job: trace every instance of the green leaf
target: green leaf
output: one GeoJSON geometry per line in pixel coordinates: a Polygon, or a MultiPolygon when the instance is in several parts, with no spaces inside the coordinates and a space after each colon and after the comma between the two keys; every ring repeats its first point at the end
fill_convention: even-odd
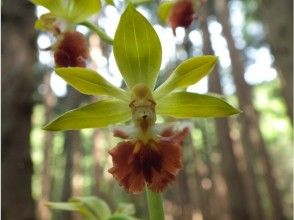
{"type": "Polygon", "coordinates": [[[91,104],[69,111],[65,113],[44,127],[45,130],[57,131],[64,130],[76,130],[86,128],[90,128],[105,127],[109,125],[121,122],[125,122],[131,118],[131,112],[129,106],[124,102],[118,100],[108,99],[103,99],[91,104]]]}
{"type": "Polygon", "coordinates": [[[170,14],[171,10],[175,4],[177,2],[175,1],[163,1],[165,2],[161,2],[157,10],[158,15],[159,19],[162,23],[166,23],[170,14]]]}
{"type": "Polygon", "coordinates": [[[145,17],[138,12],[130,5],[129,5],[122,15],[114,38],[113,49],[117,65],[125,81],[130,89],[138,83],[144,83],[148,85],[151,90],[153,90],[158,74],[161,62],[162,54],[160,41],[155,31],[151,25],[146,19],[145,17]]]}
{"type": "Polygon", "coordinates": [[[182,63],[177,67],[166,81],[160,86],[155,90],[154,95],[155,99],[159,99],[170,93],[172,91],[177,88],[181,88],[186,87],[190,85],[192,85],[199,81],[199,80],[211,72],[213,69],[217,59],[217,57],[213,56],[201,56],[199,57],[195,57],[187,60],[182,63]]]}
{"type": "Polygon", "coordinates": [[[50,202],[46,204],[49,208],[62,210],[71,211],[76,211],[81,213],[85,220],[104,220],[110,217],[111,213],[109,206],[102,200],[96,197],[92,196],[87,196],[89,197],[75,197],[70,199],[69,202],[50,202]]]}
{"type": "Polygon", "coordinates": [[[133,215],[135,214],[135,208],[133,204],[125,203],[119,203],[118,206],[117,210],[114,212],[118,214],[133,215]]]}
{"type": "Polygon", "coordinates": [[[80,209],[79,204],[75,203],[67,202],[49,202],[45,204],[50,208],[53,209],[55,209],[69,211],[79,211],[80,209]]]}
{"type": "Polygon", "coordinates": [[[237,114],[241,112],[230,105],[223,100],[215,97],[214,96],[202,95],[194,93],[184,92],[176,92],[166,96],[159,101],[156,106],[157,113],[161,115],[171,116],[177,118],[203,117],[222,117],[237,114]]]}
{"type": "Polygon", "coordinates": [[[135,220],[136,218],[122,214],[115,214],[113,215],[106,219],[109,220],[135,220]]]}
{"type": "Polygon", "coordinates": [[[72,202],[75,202],[80,203],[81,208],[87,213],[91,213],[91,215],[95,217],[96,220],[103,220],[109,218],[111,214],[111,211],[108,205],[102,200],[96,197],[92,196],[87,196],[89,197],[75,197],[69,200],[72,202]]]}
{"type": "Polygon", "coordinates": [[[129,102],[129,98],[126,92],[123,90],[114,86],[96,72],[92,70],[84,68],[77,67],[74,67],[70,68],[59,68],[55,69],[56,73],[72,86],[76,89],[82,93],[89,95],[107,95],[129,102]]]}

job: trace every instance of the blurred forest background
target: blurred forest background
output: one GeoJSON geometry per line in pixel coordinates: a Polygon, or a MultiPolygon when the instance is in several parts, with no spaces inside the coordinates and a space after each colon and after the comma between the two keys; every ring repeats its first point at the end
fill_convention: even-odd
{"type": "MultiPolygon", "coordinates": [[[[216,54],[219,58],[219,62],[212,74],[188,90],[203,93],[211,92],[224,95],[229,102],[244,111],[239,116],[219,119],[197,119],[189,121],[193,128],[184,145],[184,168],[179,174],[176,180],[164,194],[166,220],[289,220],[293,218],[293,169],[293,132],[293,2],[289,0],[209,0],[205,6],[197,10],[197,16],[191,26],[186,30],[180,28],[176,29],[177,37],[173,36],[171,28],[159,22],[157,12],[159,1],[147,1],[137,8],[153,24],[163,44],[163,63],[161,67],[160,82],[164,81],[179,62],[190,57],[205,54],[216,54]]],[[[2,39],[1,43],[2,75],[2,141],[1,158],[2,172],[1,203],[3,220],[45,220],[50,219],[59,220],[80,219],[80,216],[62,212],[52,212],[44,205],[46,201],[66,201],[73,196],[95,195],[105,200],[113,209],[121,202],[130,202],[135,204],[137,218],[146,219],[148,215],[144,196],[127,194],[106,170],[112,165],[107,151],[119,141],[112,137],[110,129],[87,129],[80,131],[56,132],[47,132],[42,130],[42,126],[57,115],[88,102],[93,101],[95,97],[84,96],[65,85],[53,72],[54,63],[52,53],[40,50],[53,44],[51,36],[34,30],[34,20],[45,10],[41,8],[36,9],[29,1],[17,0],[4,0],[2,4],[2,39]]],[[[111,47],[101,41],[96,35],[78,26],[79,31],[88,35],[92,60],[88,67],[95,69],[116,85],[121,85],[121,79],[115,65],[111,47]]],[[[99,23],[112,38],[123,7],[123,0],[116,0],[116,7],[108,5],[93,20],[99,23]]],[[[158,118],[160,122],[171,119],[158,118]]]]}

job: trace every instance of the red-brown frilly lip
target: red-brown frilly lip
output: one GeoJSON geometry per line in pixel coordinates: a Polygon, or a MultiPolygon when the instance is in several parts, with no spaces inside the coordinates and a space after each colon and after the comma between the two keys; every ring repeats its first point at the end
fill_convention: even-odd
{"type": "Polygon", "coordinates": [[[169,22],[173,30],[174,34],[177,27],[182,27],[187,28],[192,22],[195,16],[195,13],[193,4],[191,0],[180,0],[176,2],[171,11],[171,13],[169,18],[169,22]]]}
{"type": "Polygon", "coordinates": [[[127,192],[138,193],[144,189],[145,183],[153,192],[162,192],[175,178],[182,165],[182,150],[181,144],[190,129],[186,128],[179,132],[174,132],[172,128],[167,128],[162,131],[161,134],[157,140],[151,139],[145,143],[140,140],[130,140],[127,134],[120,130],[114,131],[114,136],[120,137],[127,140],[118,143],[116,147],[108,152],[112,156],[113,166],[109,171],[119,183],[120,185],[124,187],[127,192]]]}
{"type": "Polygon", "coordinates": [[[88,44],[86,39],[84,35],[76,31],[68,31],[59,35],[61,39],[58,42],[54,51],[54,56],[55,62],[58,67],[86,67],[86,61],[89,57],[89,53],[88,44]]]}

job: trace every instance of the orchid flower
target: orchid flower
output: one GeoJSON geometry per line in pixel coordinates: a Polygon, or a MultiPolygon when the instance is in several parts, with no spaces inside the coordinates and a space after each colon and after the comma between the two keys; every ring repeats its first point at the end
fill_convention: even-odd
{"type": "Polygon", "coordinates": [[[87,27],[96,32],[102,40],[103,40],[107,43],[112,44],[112,39],[106,35],[104,31],[99,27],[87,21],[89,17],[97,13],[101,8],[101,4],[99,0],[86,0],[88,1],[80,0],[31,0],[34,4],[42,6],[48,9],[50,13],[43,14],[35,23],[35,28],[47,32],[53,33],[56,38],[56,43],[46,49],[52,49],[54,52],[54,59],[57,67],[86,67],[86,62],[89,57],[88,43],[84,35],[75,30],[75,26],[79,24],[87,27]]]}
{"type": "Polygon", "coordinates": [[[58,131],[63,130],[73,130],[87,128],[99,128],[132,120],[134,129],[130,132],[122,129],[115,129],[114,136],[124,139],[118,145],[109,152],[113,161],[113,167],[109,170],[120,184],[129,192],[137,193],[142,191],[145,185],[153,192],[162,192],[174,178],[181,167],[181,144],[188,131],[187,127],[177,133],[171,127],[158,132],[155,125],[157,115],[168,116],[176,118],[217,117],[223,117],[239,113],[239,111],[221,99],[213,96],[185,92],[186,87],[194,84],[212,71],[217,60],[216,56],[204,56],[194,57],[183,62],[175,69],[164,83],[155,88],[156,83],[161,64],[162,52],[160,41],[155,31],[151,25],[133,6],[129,5],[121,17],[114,39],[113,49],[117,65],[127,86],[125,90],[114,86],[94,70],[83,68],[56,68],[56,73],[76,89],[82,93],[89,95],[98,95],[103,97],[93,103],[67,112],[45,126],[46,130],[58,131]]]}
{"type": "Polygon", "coordinates": [[[91,16],[97,13],[101,8],[101,2],[98,0],[86,0],[88,1],[80,0],[31,0],[32,3],[42,6],[48,9],[50,12],[43,15],[36,21],[35,26],[38,29],[49,31],[63,31],[73,25],[78,24],[87,20],[91,16]],[[54,30],[54,28],[58,28],[63,30],[54,30]]]}

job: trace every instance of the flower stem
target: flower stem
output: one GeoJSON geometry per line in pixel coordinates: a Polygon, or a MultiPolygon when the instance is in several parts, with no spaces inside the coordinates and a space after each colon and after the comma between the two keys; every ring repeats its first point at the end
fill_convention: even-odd
{"type": "Polygon", "coordinates": [[[113,39],[110,38],[100,27],[93,24],[87,21],[81,23],[79,24],[87,27],[97,33],[98,35],[104,42],[112,45],[113,43],[113,39]]]}
{"type": "Polygon", "coordinates": [[[145,189],[147,198],[149,213],[149,220],[164,220],[164,215],[162,199],[160,193],[156,193],[150,190],[149,190],[147,186],[145,186],[145,189]]]}

